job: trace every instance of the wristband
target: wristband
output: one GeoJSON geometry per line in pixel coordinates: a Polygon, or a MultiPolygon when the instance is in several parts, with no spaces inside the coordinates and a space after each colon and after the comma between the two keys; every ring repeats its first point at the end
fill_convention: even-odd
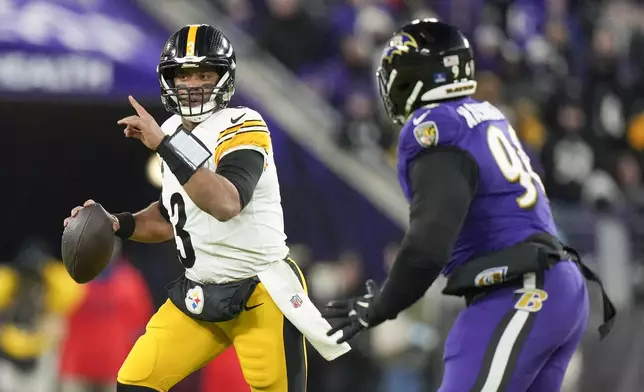
{"type": "Polygon", "coordinates": [[[166,163],[181,185],[183,186],[192,176],[212,155],[212,154],[201,141],[191,134],[180,128],[176,133],[171,136],[166,135],[158,147],[156,151],[166,163]]]}
{"type": "Polygon", "coordinates": [[[116,236],[121,238],[126,239],[130,238],[133,234],[135,230],[135,226],[136,224],[135,219],[133,214],[128,212],[122,213],[114,214],[119,223],[119,229],[115,233],[116,236]]]}

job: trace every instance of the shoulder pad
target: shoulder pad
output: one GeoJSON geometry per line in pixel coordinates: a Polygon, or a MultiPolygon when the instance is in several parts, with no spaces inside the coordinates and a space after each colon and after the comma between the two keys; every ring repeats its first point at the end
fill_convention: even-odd
{"type": "Polygon", "coordinates": [[[162,131],[167,135],[171,135],[175,133],[177,129],[181,124],[181,117],[178,115],[174,115],[169,118],[162,123],[161,127],[162,131]]]}
{"type": "Polygon", "coordinates": [[[268,128],[262,116],[255,110],[245,107],[239,107],[235,108],[226,108],[219,111],[214,115],[205,120],[201,125],[199,129],[215,132],[219,135],[219,139],[225,136],[233,137],[232,135],[239,132],[241,133],[249,131],[259,127],[268,133],[268,128]]]}
{"type": "Polygon", "coordinates": [[[244,107],[238,108],[228,108],[218,116],[226,124],[226,128],[219,130],[216,142],[216,147],[214,152],[215,164],[218,164],[219,160],[228,153],[242,149],[251,149],[259,152],[266,157],[268,156],[271,144],[269,130],[261,115],[257,111],[244,107]]]}
{"type": "Polygon", "coordinates": [[[437,105],[430,105],[420,108],[414,112],[402,128],[400,136],[400,141],[401,145],[406,145],[410,148],[427,148],[438,145],[448,145],[453,144],[456,139],[461,128],[461,122],[457,114],[454,109],[447,105],[435,104],[437,105]]]}
{"type": "Polygon", "coordinates": [[[263,121],[262,116],[256,111],[247,107],[241,106],[236,107],[224,109],[221,115],[223,123],[230,122],[230,126],[236,125],[243,122],[251,120],[259,120],[263,121]]]}

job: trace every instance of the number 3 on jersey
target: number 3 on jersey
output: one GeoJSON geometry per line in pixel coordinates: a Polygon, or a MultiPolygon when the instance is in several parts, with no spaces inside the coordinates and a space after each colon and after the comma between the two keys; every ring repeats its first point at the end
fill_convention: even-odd
{"type": "Polygon", "coordinates": [[[185,209],[185,203],[181,193],[174,193],[170,199],[171,208],[170,215],[171,213],[170,219],[173,223],[173,227],[175,232],[175,241],[176,241],[178,257],[185,268],[192,268],[196,262],[195,253],[189,233],[183,229],[187,220],[185,209]]]}
{"type": "Polygon", "coordinates": [[[518,206],[525,209],[532,207],[537,202],[539,193],[535,184],[539,184],[545,195],[545,188],[539,176],[533,171],[527,154],[524,152],[513,128],[508,125],[507,132],[510,135],[511,142],[503,131],[503,130],[495,126],[490,126],[487,131],[487,142],[491,152],[502,174],[509,182],[516,183],[518,182],[525,190],[524,194],[516,198],[518,206]]]}

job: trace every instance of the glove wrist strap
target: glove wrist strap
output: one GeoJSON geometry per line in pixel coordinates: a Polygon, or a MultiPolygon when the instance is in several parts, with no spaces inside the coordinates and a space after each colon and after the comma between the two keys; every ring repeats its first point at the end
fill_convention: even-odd
{"type": "Polygon", "coordinates": [[[128,212],[114,214],[119,223],[119,229],[115,233],[116,236],[121,238],[126,239],[130,238],[133,234],[135,230],[136,223],[135,218],[133,214],[128,212]]]}

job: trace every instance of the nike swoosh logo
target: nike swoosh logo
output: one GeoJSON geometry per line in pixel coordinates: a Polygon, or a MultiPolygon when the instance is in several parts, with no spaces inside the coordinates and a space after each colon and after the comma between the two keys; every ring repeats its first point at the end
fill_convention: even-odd
{"type": "Polygon", "coordinates": [[[413,119],[412,121],[414,126],[416,126],[420,124],[424,118],[428,115],[430,111],[429,110],[425,112],[418,117],[413,119]]]}
{"type": "Polygon", "coordinates": [[[246,113],[243,113],[243,114],[236,118],[236,119],[231,117],[230,121],[231,121],[232,124],[234,124],[238,122],[241,118],[245,116],[246,113]]]}
{"type": "Polygon", "coordinates": [[[246,305],[245,306],[244,310],[249,311],[262,305],[264,304],[262,303],[252,306],[250,306],[250,307],[246,305]]]}

